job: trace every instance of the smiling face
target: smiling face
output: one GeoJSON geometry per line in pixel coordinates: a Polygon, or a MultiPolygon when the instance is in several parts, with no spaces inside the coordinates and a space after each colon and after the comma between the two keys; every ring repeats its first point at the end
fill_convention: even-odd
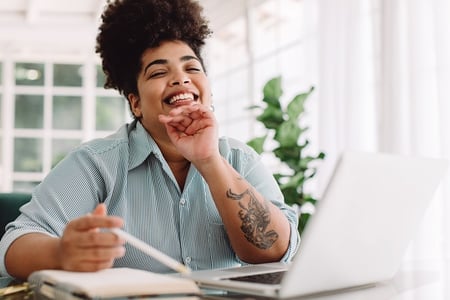
{"type": "Polygon", "coordinates": [[[164,125],[159,122],[158,115],[163,114],[167,114],[173,108],[183,105],[190,105],[193,103],[199,103],[207,106],[211,105],[211,93],[209,83],[200,61],[191,48],[186,44],[180,41],[168,41],[162,43],[159,47],[147,49],[143,54],[141,60],[142,66],[137,79],[138,95],[132,94],[128,95],[128,99],[134,115],[139,118],[143,126],[152,136],[155,140],[162,139],[168,139],[164,125]]]}

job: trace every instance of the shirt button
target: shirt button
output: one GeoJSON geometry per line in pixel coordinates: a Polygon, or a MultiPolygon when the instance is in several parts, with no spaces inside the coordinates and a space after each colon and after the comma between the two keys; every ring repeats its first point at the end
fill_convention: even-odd
{"type": "Polygon", "coordinates": [[[186,203],[186,200],[183,198],[180,199],[180,204],[183,205],[186,203]]]}
{"type": "Polygon", "coordinates": [[[188,264],[191,262],[191,256],[190,258],[189,256],[185,258],[185,263],[188,264]]]}

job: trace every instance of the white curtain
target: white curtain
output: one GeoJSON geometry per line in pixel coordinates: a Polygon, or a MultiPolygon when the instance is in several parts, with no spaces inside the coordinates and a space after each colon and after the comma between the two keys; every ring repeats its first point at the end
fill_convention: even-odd
{"type": "MultiPolygon", "coordinates": [[[[328,153],[328,163],[319,178],[320,186],[324,185],[338,153],[343,150],[357,150],[378,151],[422,156],[450,158],[450,0],[319,0],[319,59],[318,108],[319,148],[328,153]]],[[[405,264],[423,261],[447,261],[450,254],[450,181],[447,175],[428,211],[420,231],[405,257],[405,264]]],[[[443,286],[437,299],[447,299],[450,295],[449,288],[443,286]]],[[[448,263],[441,266],[443,273],[449,274],[448,263]]]]}

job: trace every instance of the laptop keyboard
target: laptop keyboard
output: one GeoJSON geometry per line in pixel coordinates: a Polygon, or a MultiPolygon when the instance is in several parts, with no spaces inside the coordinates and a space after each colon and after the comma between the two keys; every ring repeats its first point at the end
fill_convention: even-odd
{"type": "Polygon", "coordinates": [[[278,271],[280,272],[275,272],[269,273],[259,274],[244,276],[229,278],[228,277],[229,280],[240,281],[268,284],[278,284],[280,283],[283,276],[286,271],[278,271]]]}

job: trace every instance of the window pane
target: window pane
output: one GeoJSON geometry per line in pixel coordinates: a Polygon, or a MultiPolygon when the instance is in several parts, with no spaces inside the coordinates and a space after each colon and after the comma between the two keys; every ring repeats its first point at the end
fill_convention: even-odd
{"type": "Polygon", "coordinates": [[[82,106],[81,97],[77,96],[53,96],[53,129],[81,129],[82,119],[82,106]]]}
{"type": "Polygon", "coordinates": [[[52,152],[53,150],[52,159],[52,168],[67,155],[70,151],[81,143],[81,140],[65,139],[54,139],[52,142],[52,152]]]}
{"type": "Polygon", "coordinates": [[[115,130],[125,123],[125,113],[126,105],[123,98],[119,97],[97,97],[96,108],[96,130],[115,130]]]}
{"type": "Polygon", "coordinates": [[[14,172],[42,172],[42,139],[32,138],[14,138],[14,172]]]}
{"type": "Polygon", "coordinates": [[[96,79],[97,77],[97,87],[103,87],[105,83],[106,79],[105,75],[103,71],[102,66],[99,65],[98,64],[96,69],[97,71],[96,79]]]}
{"type": "Polygon", "coordinates": [[[54,64],[53,67],[53,86],[61,86],[80,87],[82,84],[82,65],[62,64],[54,64]]]}
{"type": "Polygon", "coordinates": [[[34,63],[15,63],[15,79],[16,85],[42,86],[44,85],[44,64],[34,63]]]}
{"type": "Polygon", "coordinates": [[[20,181],[14,181],[13,184],[13,190],[17,192],[30,193],[31,193],[35,186],[36,186],[40,183],[38,182],[20,181]]]}
{"type": "Polygon", "coordinates": [[[249,59],[247,44],[246,26],[245,19],[242,17],[228,24],[216,34],[216,38],[211,40],[209,44],[211,53],[209,59],[212,63],[210,65],[208,70],[209,74],[213,74],[215,76],[222,76],[233,72],[235,69],[247,66],[249,59]]]}
{"type": "Polygon", "coordinates": [[[44,103],[44,99],[43,95],[16,95],[15,102],[15,128],[43,128],[43,119],[44,103]]]}

